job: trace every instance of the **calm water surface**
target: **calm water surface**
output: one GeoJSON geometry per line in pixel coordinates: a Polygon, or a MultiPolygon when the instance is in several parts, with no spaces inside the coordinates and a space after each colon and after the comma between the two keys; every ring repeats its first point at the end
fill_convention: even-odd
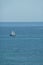
{"type": "Polygon", "coordinates": [[[16,27],[12,26],[14,27],[0,27],[0,65],[43,65],[43,26],[33,26],[27,27],[29,26],[25,27],[16,27]],[[16,33],[16,37],[11,37],[9,36],[11,31],[14,30],[16,33]]]}

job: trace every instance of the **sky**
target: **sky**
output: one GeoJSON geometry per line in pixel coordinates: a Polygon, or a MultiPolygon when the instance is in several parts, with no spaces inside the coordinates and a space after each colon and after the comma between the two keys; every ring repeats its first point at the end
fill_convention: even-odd
{"type": "Polygon", "coordinates": [[[0,0],[0,22],[43,22],[43,0],[0,0]]]}

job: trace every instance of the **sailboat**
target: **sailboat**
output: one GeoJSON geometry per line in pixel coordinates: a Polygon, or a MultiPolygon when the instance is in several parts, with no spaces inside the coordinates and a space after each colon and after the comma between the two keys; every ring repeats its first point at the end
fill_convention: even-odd
{"type": "Polygon", "coordinates": [[[15,36],[16,34],[16,32],[12,31],[10,34],[10,36],[15,36]]]}

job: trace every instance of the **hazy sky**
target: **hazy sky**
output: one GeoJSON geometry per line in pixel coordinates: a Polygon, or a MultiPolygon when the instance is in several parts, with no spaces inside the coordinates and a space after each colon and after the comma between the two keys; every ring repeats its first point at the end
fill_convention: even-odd
{"type": "Polygon", "coordinates": [[[27,21],[25,22],[30,21],[28,22],[32,21],[31,22],[33,21],[38,22],[36,21],[40,22],[38,21],[43,21],[43,0],[0,0],[0,21],[14,21],[15,23],[15,21],[19,22],[20,20],[20,22],[27,21]]]}

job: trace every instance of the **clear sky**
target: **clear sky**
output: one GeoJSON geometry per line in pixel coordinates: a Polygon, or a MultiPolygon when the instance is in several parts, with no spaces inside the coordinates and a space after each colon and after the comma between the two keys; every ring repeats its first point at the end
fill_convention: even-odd
{"type": "Polygon", "coordinates": [[[0,22],[3,21],[12,21],[16,22],[14,21],[19,22],[25,22],[23,21],[28,22],[37,22],[41,21],[39,22],[43,21],[43,0],[0,0],[0,22]]]}

